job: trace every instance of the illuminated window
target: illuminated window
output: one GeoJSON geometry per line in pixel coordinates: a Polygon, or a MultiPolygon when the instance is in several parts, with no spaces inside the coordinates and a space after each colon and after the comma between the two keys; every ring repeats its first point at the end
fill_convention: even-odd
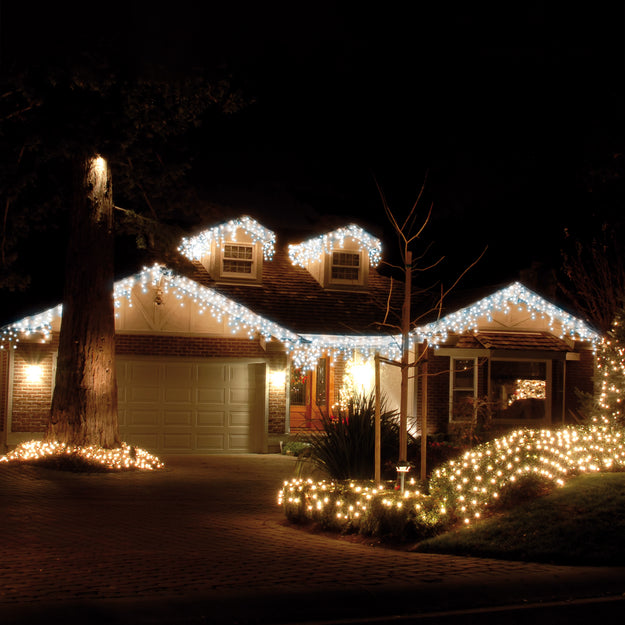
{"type": "Polygon", "coordinates": [[[493,360],[491,364],[491,390],[496,409],[493,416],[497,419],[507,419],[518,421],[537,419],[544,419],[546,415],[548,366],[546,361],[503,361],[493,360]]]}
{"type": "Polygon", "coordinates": [[[345,282],[360,282],[360,254],[347,252],[333,252],[332,256],[331,277],[332,281],[345,282]]]}

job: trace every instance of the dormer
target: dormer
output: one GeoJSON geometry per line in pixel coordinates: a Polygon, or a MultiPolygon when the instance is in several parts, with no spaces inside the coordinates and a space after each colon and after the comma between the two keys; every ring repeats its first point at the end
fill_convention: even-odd
{"type": "Polygon", "coordinates": [[[192,261],[199,261],[217,282],[223,282],[245,284],[260,284],[262,280],[262,272],[263,260],[271,260],[274,254],[275,234],[261,225],[250,217],[244,216],[206,230],[191,238],[183,238],[178,250],[192,261]]]}
{"type": "Polygon", "coordinates": [[[293,264],[305,268],[324,288],[332,290],[364,290],[368,287],[369,268],[377,266],[381,257],[381,242],[354,223],[344,227],[298,244],[289,246],[289,256],[293,264]]]}

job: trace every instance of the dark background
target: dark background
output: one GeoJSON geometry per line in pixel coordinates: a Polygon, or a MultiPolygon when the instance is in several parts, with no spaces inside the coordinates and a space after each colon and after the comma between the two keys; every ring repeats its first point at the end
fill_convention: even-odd
{"type": "Polygon", "coordinates": [[[57,3],[0,6],[0,61],[43,64],[51,54],[71,54],[105,33],[128,63],[149,72],[179,75],[198,67],[227,74],[252,103],[241,112],[217,124],[209,124],[198,134],[200,153],[192,177],[206,204],[216,205],[225,217],[249,213],[270,228],[310,231],[355,221],[384,239],[385,250],[395,251],[397,244],[383,212],[378,183],[399,218],[411,209],[427,172],[428,180],[420,212],[424,217],[433,202],[433,220],[423,236],[423,244],[433,242],[432,257],[447,256],[440,277],[449,282],[488,245],[485,256],[462,284],[468,287],[512,281],[531,266],[537,279],[531,286],[553,293],[550,270],[557,267],[565,227],[584,231],[616,205],[615,193],[599,194],[594,172],[623,168],[623,7],[614,2],[572,7],[569,3],[530,1],[522,3],[456,2],[364,4],[320,1],[290,2],[170,3],[163,7],[143,2],[89,4],[57,3]]]}

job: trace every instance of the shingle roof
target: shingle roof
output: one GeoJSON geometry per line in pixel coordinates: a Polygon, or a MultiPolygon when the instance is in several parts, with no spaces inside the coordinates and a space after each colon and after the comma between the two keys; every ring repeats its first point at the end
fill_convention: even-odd
{"type": "Polygon", "coordinates": [[[384,319],[386,304],[390,287],[390,279],[382,275],[375,268],[370,268],[367,290],[343,291],[324,289],[307,270],[293,265],[289,259],[286,247],[278,245],[272,260],[263,262],[262,285],[235,284],[216,282],[199,262],[194,261],[192,279],[251,309],[258,314],[298,334],[389,334],[380,327],[384,319]]]}
{"type": "Polygon", "coordinates": [[[476,334],[464,334],[459,337],[455,347],[462,348],[504,350],[528,350],[551,351],[574,351],[565,341],[545,332],[481,332],[476,334]]]}

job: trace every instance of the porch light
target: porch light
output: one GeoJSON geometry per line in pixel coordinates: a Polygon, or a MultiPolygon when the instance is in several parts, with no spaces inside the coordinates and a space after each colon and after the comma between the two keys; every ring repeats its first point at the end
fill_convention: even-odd
{"type": "Polygon", "coordinates": [[[25,374],[26,382],[30,384],[38,384],[42,382],[43,378],[43,368],[41,364],[31,364],[25,364],[25,374]]]}
{"type": "Polygon", "coordinates": [[[286,374],[285,370],[274,370],[269,373],[269,378],[270,386],[278,388],[284,387],[286,380],[286,374]]]}

